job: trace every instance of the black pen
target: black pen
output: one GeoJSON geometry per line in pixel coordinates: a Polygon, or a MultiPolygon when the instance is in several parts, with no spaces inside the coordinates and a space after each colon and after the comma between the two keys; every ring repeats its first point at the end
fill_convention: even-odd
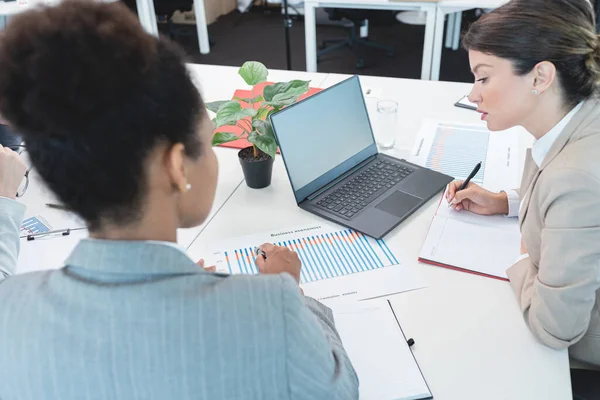
{"type": "Polygon", "coordinates": [[[254,252],[257,257],[260,255],[261,256],[266,260],[267,257],[265,252],[261,249],[260,248],[255,246],[254,248],[254,252]]]}
{"type": "MultiPolygon", "coordinates": [[[[468,176],[467,178],[462,184],[456,192],[466,189],[472,179],[479,171],[481,167],[482,163],[481,160],[474,168],[468,176]]],[[[448,207],[452,207],[453,203],[449,203],[448,207]]]]}
{"type": "Polygon", "coordinates": [[[58,204],[48,203],[46,203],[46,206],[49,208],[51,208],[65,211],[69,211],[69,210],[66,206],[58,204]]]}

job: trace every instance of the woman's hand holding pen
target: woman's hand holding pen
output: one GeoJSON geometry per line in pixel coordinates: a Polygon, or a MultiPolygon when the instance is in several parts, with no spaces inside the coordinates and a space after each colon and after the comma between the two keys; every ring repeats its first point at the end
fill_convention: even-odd
{"type": "Polygon", "coordinates": [[[446,194],[446,198],[454,210],[466,210],[481,215],[508,214],[508,200],[505,192],[495,193],[487,190],[471,182],[465,189],[459,190],[464,181],[454,181],[449,184],[446,194]]]}
{"type": "Polygon", "coordinates": [[[256,264],[261,274],[277,274],[287,272],[299,283],[300,279],[300,273],[302,265],[300,260],[298,254],[285,247],[276,246],[270,243],[266,243],[259,247],[264,252],[266,256],[260,255],[256,258],[256,264]]]}

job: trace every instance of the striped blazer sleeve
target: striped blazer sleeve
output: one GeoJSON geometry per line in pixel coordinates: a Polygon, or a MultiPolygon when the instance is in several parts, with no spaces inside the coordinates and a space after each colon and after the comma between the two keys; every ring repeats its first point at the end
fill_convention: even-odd
{"type": "Polygon", "coordinates": [[[15,273],[20,246],[20,228],[24,215],[26,209],[24,205],[14,200],[2,197],[0,197],[0,282],[9,276],[15,273]]]}
{"type": "Polygon", "coordinates": [[[358,399],[358,379],[335,327],[331,310],[315,300],[310,298],[303,298],[297,285],[289,275],[282,273],[282,301],[284,311],[287,369],[289,393],[292,400],[339,399],[358,399]]]}

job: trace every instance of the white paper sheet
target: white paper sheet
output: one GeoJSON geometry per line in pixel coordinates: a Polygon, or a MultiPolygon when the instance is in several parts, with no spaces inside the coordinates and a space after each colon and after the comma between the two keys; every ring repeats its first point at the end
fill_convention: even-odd
{"type": "Polygon", "coordinates": [[[395,265],[356,274],[338,277],[334,279],[324,280],[301,285],[305,295],[312,297],[331,307],[341,303],[347,303],[369,299],[420,289],[426,287],[425,281],[414,266],[395,265]]]}
{"type": "Polygon", "coordinates": [[[388,302],[381,299],[367,302],[333,308],[335,323],[345,348],[357,373],[360,383],[360,399],[365,400],[423,399],[432,397],[430,391],[388,302]]]}
{"type": "Polygon", "coordinates": [[[410,161],[415,163],[452,176],[459,180],[466,178],[478,162],[482,161],[482,168],[472,181],[492,191],[518,188],[520,183],[521,163],[519,137],[524,128],[515,128],[504,131],[491,132],[483,126],[440,122],[433,120],[425,120],[421,126],[419,133],[411,154],[410,161]]]}
{"type": "Polygon", "coordinates": [[[296,227],[287,227],[280,230],[231,239],[206,246],[201,253],[205,255],[205,265],[215,265],[217,272],[229,274],[258,274],[253,248],[267,242],[285,246],[298,253],[303,265],[300,282],[307,295],[323,301],[333,301],[344,300],[353,301],[367,299],[425,287],[423,280],[415,268],[400,266],[396,256],[384,240],[375,240],[349,229],[345,229],[326,223],[320,223],[315,225],[296,227]]]}
{"type": "Polygon", "coordinates": [[[520,253],[520,242],[521,238],[517,218],[508,218],[500,215],[490,216],[477,215],[464,210],[456,211],[449,207],[444,195],[436,214],[432,222],[427,236],[420,253],[420,259],[507,279],[506,270],[515,263],[520,253]]]}

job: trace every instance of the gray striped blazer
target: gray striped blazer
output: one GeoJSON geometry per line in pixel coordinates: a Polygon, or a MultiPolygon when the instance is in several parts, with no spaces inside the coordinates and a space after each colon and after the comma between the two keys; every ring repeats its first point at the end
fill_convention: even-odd
{"type": "Polygon", "coordinates": [[[0,277],[7,277],[0,284],[0,400],[169,399],[353,399],[358,397],[358,379],[335,329],[331,311],[313,299],[303,297],[289,274],[257,276],[221,276],[203,271],[182,251],[170,245],[154,242],[107,241],[88,239],[81,241],[61,269],[8,277],[14,272],[19,246],[19,229],[25,207],[14,201],[0,197],[0,277]]]}

